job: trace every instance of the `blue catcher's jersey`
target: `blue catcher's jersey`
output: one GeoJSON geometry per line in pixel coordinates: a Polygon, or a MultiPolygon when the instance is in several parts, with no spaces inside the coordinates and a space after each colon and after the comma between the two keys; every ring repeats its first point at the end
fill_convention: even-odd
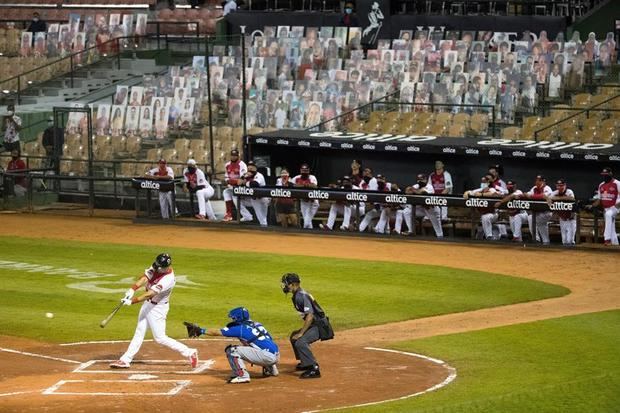
{"type": "Polygon", "coordinates": [[[226,337],[233,337],[237,338],[243,343],[258,349],[266,350],[274,354],[279,352],[278,346],[277,346],[268,332],[259,322],[250,322],[252,321],[235,324],[231,324],[228,326],[221,329],[222,335],[226,337]]]}

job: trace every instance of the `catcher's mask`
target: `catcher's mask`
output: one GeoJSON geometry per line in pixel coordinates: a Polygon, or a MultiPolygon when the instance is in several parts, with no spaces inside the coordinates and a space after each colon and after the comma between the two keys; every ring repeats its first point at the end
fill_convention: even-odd
{"type": "Polygon", "coordinates": [[[247,321],[250,319],[249,311],[244,307],[238,307],[231,310],[230,311],[228,315],[229,318],[236,322],[240,322],[247,321]]]}
{"type": "Polygon", "coordinates": [[[289,285],[295,283],[299,284],[300,282],[300,276],[295,273],[285,273],[282,277],[281,281],[281,285],[282,291],[286,294],[290,292],[290,288],[289,285]]]}
{"type": "Polygon", "coordinates": [[[153,264],[152,263],[153,268],[157,270],[160,269],[169,267],[171,264],[171,256],[167,253],[162,253],[157,256],[153,264]]]}

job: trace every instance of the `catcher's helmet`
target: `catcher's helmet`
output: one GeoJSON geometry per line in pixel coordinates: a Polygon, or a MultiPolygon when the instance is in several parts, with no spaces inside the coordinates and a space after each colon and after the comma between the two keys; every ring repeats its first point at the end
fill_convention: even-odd
{"type": "Polygon", "coordinates": [[[241,322],[246,321],[250,319],[250,315],[248,310],[244,307],[238,307],[231,310],[230,311],[228,315],[229,318],[236,322],[241,322]]]}
{"type": "Polygon", "coordinates": [[[282,277],[281,281],[282,285],[282,289],[285,294],[289,292],[290,292],[290,290],[289,285],[294,283],[299,284],[300,282],[300,278],[298,274],[294,273],[285,273],[282,277]]]}
{"type": "Polygon", "coordinates": [[[157,269],[162,268],[166,268],[170,266],[172,261],[171,256],[167,253],[162,253],[157,256],[153,264],[153,268],[157,269]]]}

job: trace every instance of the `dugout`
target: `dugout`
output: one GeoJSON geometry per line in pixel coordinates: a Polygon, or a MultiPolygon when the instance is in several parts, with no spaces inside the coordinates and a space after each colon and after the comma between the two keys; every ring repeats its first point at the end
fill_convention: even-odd
{"type": "Polygon", "coordinates": [[[301,163],[309,163],[321,186],[325,186],[349,172],[349,165],[353,159],[358,159],[378,173],[385,175],[389,181],[404,185],[414,184],[416,173],[429,173],[433,171],[435,160],[442,160],[451,174],[454,182],[454,194],[460,194],[465,190],[478,187],[482,176],[491,164],[501,164],[504,168],[504,180],[515,179],[522,190],[530,190],[536,174],[543,174],[552,188],[556,179],[564,177],[579,199],[589,199],[600,183],[599,174],[602,167],[609,166],[620,174],[620,145],[536,141],[483,138],[443,138],[431,136],[413,136],[334,132],[314,132],[293,130],[281,130],[247,136],[246,141],[248,155],[257,161],[257,165],[267,170],[266,177],[268,184],[275,184],[279,167],[288,167],[292,176],[297,174],[301,163]]]}

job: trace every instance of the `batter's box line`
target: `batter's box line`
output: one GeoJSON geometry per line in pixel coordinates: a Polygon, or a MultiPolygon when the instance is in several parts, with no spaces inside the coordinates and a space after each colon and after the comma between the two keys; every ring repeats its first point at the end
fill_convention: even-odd
{"type": "Polygon", "coordinates": [[[191,380],[148,380],[138,382],[140,383],[174,383],[175,385],[172,389],[167,392],[137,392],[133,393],[113,392],[66,392],[56,391],[65,384],[74,383],[139,383],[134,380],[61,380],[49,388],[42,391],[42,395],[73,395],[96,396],[172,396],[177,394],[191,383],[191,380]]]}
{"type": "MultiPolygon", "coordinates": [[[[178,371],[156,370],[143,370],[133,371],[130,369],[117,369],[95,370],[86,370],[90,367],[98,363],[110,363],[117,360],[101,360],[95,359],[82,363],[72,371],[72,373],[93,374],[131,374],[135,373],[146,374],[169,374],[192,375],[201,373],[208,369],[215,364],[215,360],[211,359],[203,360],[199,361],[198,366],[194,369],[190,371],[178,371]]],[[[178,365],[187,365],[187,361],[171,360],[140,360],[132,362],[134,364],[157,365],[159,364],[178,365]]]]}

